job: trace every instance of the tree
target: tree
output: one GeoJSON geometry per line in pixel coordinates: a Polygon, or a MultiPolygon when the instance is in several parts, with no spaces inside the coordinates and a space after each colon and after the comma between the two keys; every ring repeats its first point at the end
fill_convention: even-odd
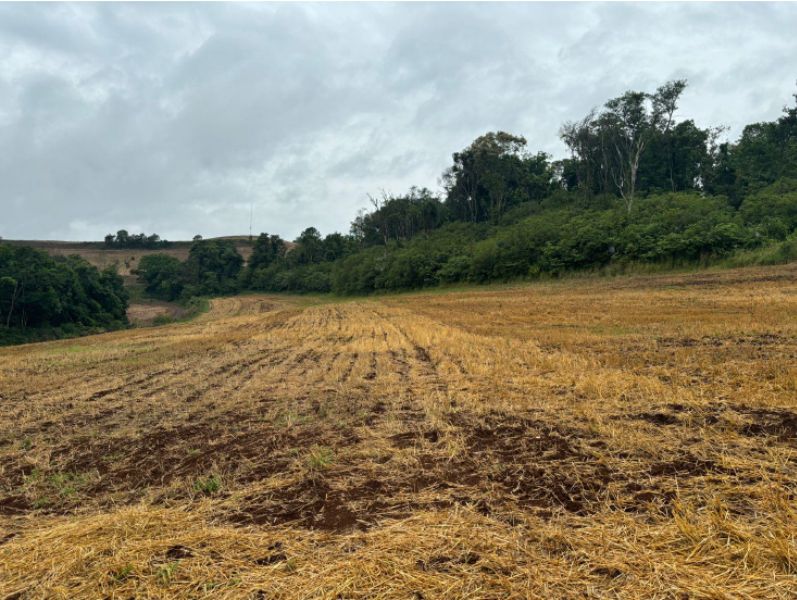
{"type": "Polygon", "coordinates": [[[171,301],[180,297],[184,286],[183,277],[183,263],[176,258],[165,254],[150,254],[141,258],[135,273],[145,285],[145,289],[148,294],[164,300],[171,301]]]}
{"type": "Polygon", "coordinates": [[[242,282],[244,287],[250,290],[257,281],[257,289],[268,289],[265,280],[271,280],[270,276],[274,271],[278,263],[284,262],[287,246],[285,242],[277,235],[270,235],[262,232],[254,242],[252,254],[249,258],[242,282]]]}
{"type": "Polygon", "coordinates": [[[234,243],[230,240],[198,240],[193,243],[190,249],[188,258],[183,266],[184,291],[188,291],[189,295],[207,295],[231,293],[238,290],[238,277],[242,267],[243,259],[236,249],[234,243]]]}
{"type": "Polygon", "coordinates": [[[550,192],[553,179],[553,171],[546,155],[542,152],[530,157],[525,150],[527,139],[500,131],[491,132],[479,137],[467,148],[453,155],[454,164],[443,174],[443,182],[447,190],[446,206],[454,219],[477,222],[491,219],[495,221],[510,207],[521,202],[541,199],[550,192]]]}
{"type": "Polygon", "coordinates": [[[659,87],[654,94],[635,91],[629,91],[618,97],[606,102],[601,113],[593,110],[581,121],[574,123],[566,123],[560,131],[561,138],[568,146],[574,161],[579,163],[575,171],[579,183],[589,191],[607,192],[611,189],[621,197],[629,214],[638,191],[637,186],[644,152],[660,137],[665,148],[662,164],[666,164],[670,182],[669,189],[675,189],[672,130],[678,101],[687,84],[682,80],[676,80],[659,87]]]}
{"type": "Polygon", "coordinates": [[[116,235],[111,234],[107,234],[104,239],[104,245],[109,248],[152,248],[165,247],[171,245],[168,241],[160,239],[159,234],[152,234],[148,236],[143,233],[130,235],[126,230],[119,230],[116,235]]]}
{"type": "Polygon", "coordinates": [[[112,268],[102,272],[78,256],[52,257],[41,251],[30,247],[0,245],[0,318],[6,329],[26,330],[30,328],[37,329],[52,329],[64,326],[107,327],[125,324],[128,296],[122,285],[122,280],[112,268]]]}
{"type": "Polygon", "coordinates": [[[654,123],[654,127],[664,139],[669,151],[669,159],[668,163],[671,187],[671,191],[676,191],[674,176],[674,166],[671,130],[678,101],[687,84],[685,80],[674,80],[658,88],[657,92],[652,97],[652,108],[654,123]]]}
{"type": "Polygon", "coordinates": [[[366,246],[380,244],[386,246],[392,241],[407,240],[422,232],[427,232],[437,228],[445,221],[445,208],[438,198],[427,188],[412,187],[405,195],[392,196],[383,191],[381,198],[369,197],[375,210],[370,213],[361,212],[351,226],[351,237],[366,246]]]}
{"type": "Polygon", "coordinates": [[[572,159],[562,165],[562,178],[565,182],[565,186],[569,189],[579,188],[588,196],[596,191],[596,168],[601,162],[596,134],[594,130],[595,110],[593,109],[582,120],[575,122],[567,122],[560,128],[560,137],[570,149],[572,159]]]}
{"type": "Polygon", "coordinates": [[[331,262],[344,257],[352,253],[356,248],[356,241],[350,236],[345,236],[339,233],[331,233],[326,236],[323,241],[322,260],[325,262],[331,262]]]}
{"type": "Polygon", "coordinates": [[[712,177],[714,158],[712,150],[715,132],[709,129],[700,129],[691,119],[679,123],[666,132],[656,133],[651,139],[648,147],[641,160],[638,175],[637,189],[646,193],[653,193],[701,190],[712,177]]]}
{"type": "Polygon", "coordinates": [[[4,304],[8,305],[5,323],[6,328],[10,327],[11,320],[14,310],[17,296],[20,290],[19,282],[11,276],[4,276],[0,278],[0,301],[4,304]]]}
{"type": "Polygon", "coordinates": [[[736,176],[736,187],[740,198],[756,192],[784,177],[793,177],[797,170],[797,94],[795,94],[795,107],[784,107],[782,116],[775,121],[755,123],[745,127],[739,140],[730,150],[731,164],[736,176]]]}
{"type": "Polygon", "coordinates": [[[319,231],[314,227],[307,227],[294,242],[297,246],[290,252],[290,257],[291,261],[297,264],[313,264],[321,261],[323,257],[323,242],[319,231]]]}
{"type": "Polygon", "coordinates": [[[277,260],[285,257],[286,246],[285,242],[277,235],[270,235],[266,233],[261,233],[256,240],[253,247],[253,251],[247,265],[250,270],[268,266],[277,260]]]}

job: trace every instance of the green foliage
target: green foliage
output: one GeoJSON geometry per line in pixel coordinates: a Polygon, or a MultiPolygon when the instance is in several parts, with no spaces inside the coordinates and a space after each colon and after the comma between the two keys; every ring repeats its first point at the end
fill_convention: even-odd
{"type": "Polygon", "coordinates": [[[306,457],[306,464],[311,471],[321,471],[327,469],[333,464],[335,457],[333,450],[330,448],[322,446],[314,446],[309,451],[306,457]]]}
{"type": "Polygon", "coordinates": [[[789,233],[797,228],[797,179],[781,179],[743,200],[740,211],[745,223],[756,228],[759,234],[771,239],[784,239],[789,233]]]}
{"type": "Polygon", "coordinates": [[[334,265],[332,273],[331,290],[340,294],[354,294],[367,293],[378,290],[405,289],[432,286],[457,280],[453,274],[467,257],[467,245],[485,235],[486,226],[472,223],[451,223],[431,233],[417,236],[405,244],[392,243],[384,247],[371,247],[350,256],[334,265]],[[458,257],[453,265],[447,265],[454,257],[458,257]],[[444,275],[440,272],[445,268],[444,275]]]}
{"type": "Polygon", "coordinates": [[[86,473],[70,472],[58,472],[48,473],[39,469],[33,469],[29,474],[25,476],[24,483],[27,493],[37,495],[34,505],[38,508],[43,508],[52,504],[57,501],[62,501],[70,499],[86,488],[90,483],[90,478],[86,473]]]}
{"type": "Polygon", "coordinates": [[[727,255],[737,250],[758,246],[764,241],[754,228],[748,227],[723,197],[705,197],[695,193],[669,193],[641,199],[630,213],[620,204],[600,209],[570,203],[558,208],[534,208],[529,216],[506,226],[465,228],[466,223],[452,223],[430,234],[417,237],[402,245],[365,249],[334,265],[332,290],[341,294],[357,294],[390,289],[411,289],[458,282],[489,282],[560,274],[581,269],[599,269],[612,264],[694,262],[727,255]]]}
{"type": "Polygon", "coordinates": [[[758,265],[769,265],[782,264],[797,260],[797,234],[793,234],[782,241],[771,243],[765,246],[737,253],[724,260],[721,265],[731,267],[740,267],[758,265]]]}
{"type": "Polygon", "coordinates": [[[139,278],[146,285],[145,289],[148,294],[154,297],[169,301],[179,298],[182,292],[184,284],[182,276],[182,263],[177,258],[163,254],[151,254],[141,258],[136,272],[139,278]]]}
{"type": "Polygon", "coordinates": [[[105,236],[104,241],[105,247],[109,248],[126,249],[149,249],[169,247],[172,244],[166,240],[161,240],[159,235],[153,234],[148,236],[143,233],[130,235],[126,230],[120,230],[115,234],[109,234],[105,236]]]}
{"type": "Polygon", "coordinates": [[[261,291],[325,293],[331,291],[331,278],[332,262],[343,258],[356,250],[358,246],[352,236],[345,236],[338,233],[331,234],[324,237],[313,227],[305,229],[290,247],[276,235],[261,234],[255,244],[252,256],[242,276],[242,287],[261,291]]]}
{"type": "Polygon", "coordinates": [[[159,566],[156,573],[157,578],[160,584],[166,586],[170,584],[175,576],[177,570],[180,562],[174,561],[169,563],[159,566]]]}
{"type": "Polygon", "coordinates": [[[111,575],[112,579],[117,582],[121,582],[125,581],[134,575],[134,567],[128,563],[122,567],[112,572],[111,575]]]}
{"type": "Polygon", "coordinates": [[[277,235],[269,235],[262,232],[255,242],[252,253],[247,268],[247,277],[252,278],[256,271],[268,267],[275,262],[284,258],[287,248],[285,242],[277,235]]]}
{"type": "Polygon", "coordinates": [[[231,240],[206,240],[198,239],[192,244],[187,261],[181,262],[173,257],[161,254],[149,255],[142,258],[136,271],[139,280],[145,284],[145,290],[149,295],[166,300],[178,300],[187,301],[193,297],[236,293],[240,290],[243,260],[231,240]]]}
{"type": "Polygon", "coordinates": [[[200,494],[209,495],[213,495],[220,491],[222,484],[220,477],[214,474],[205,478],[198,478],[194,483],[194,490],[200,494]]]}
{"type": "Polygon", "coordinates": [[[239,287],[238,279],[243,263],[243,259],[236,249],[234,243],[230,240],[198,240],[193,243],[189,252],[189,256],[183,266],[182,273],[182,280],[184,284],[183,294],[189,296],[229,294],[238,291],[239,287]]]}
{"type": "MultiPolygon", "coordinates": [[[[322,237],[318,230],[309,226],[290,244],[275,235],[260,234],[246,269],[230,243],[196,241],[185,264],[162,258],[143,259],[139,274],[151,295],[168,298],[230,293],[240,289],[282,292],[325,292],[359,294],[469,282],[477,283],[559,275],[581,269],[608,272],[714,262],[742,255],[753,261],[782,261],[793,255],[794,233],[797,228],[797,107],[787,108],[777,121],[749,125],[736,143],[718,143],[721,128],[699,128],[693,120],[676,118],[678,104],[687,82],[671,81],[651,92],[627,91],[575,123],[566,123],[560,132],[572,156],[552,163],[547,154],[528,152],[526,139],[506,132],[488,132],[452,156],[452,166],[443,173],[445,197],[439,198],[427,189],[413,187],[404,195],[383,194],[381,199],[372,198],[373,211],[360,213],[352,223],[349,236],[335,233],[322,237]]],[[[13,278],[0,279],[0,294],[9,297],[16,284],[13,278]]]]}
{"type": "Polygon", "coordinates": [[[735,187],[739,196],[743,197],[756,192],[782,179],[797,176],[797,106],[784,109],[782,116],[775,121],[751,124],[745,127],[739,142],[730,149],[730,167],[735,177],[735,187]]]}
{"type": "Polygon", "coordinates": [[[478,138],[467,148],[453,155],[454,164],[442,175],[447,191],[446,208],[453,220],[480,222],[488,220],[496,221],[510,208],[524,202],[542,199],[553,190],[554,172],[545,153],[530,155],[525,151],[526,139],[500,131],[488,133],[478,138]]]}
{"type": "Polygon", "coordinates": [[[744,227],[738,217],[723,198],[702,197],[693,193],[663,195],[645,199],[630,220],[626,228],[617,239],[619,253],[628,259],[649,262],[678,261],[693,261],[709,255],[723,255],[740,248],[751,247],[757,244],[754,232],[744,227]]]}
{"type": "MultiPolygon", "coordinates": [[[[384,194],[382,199],[370,198],[374,208],[373,213],[360,213],[351,226],[352,240],[364,245],[385,245],[392,241],[396,242],[409,239],[420,233],[430,231],[442,225],[446,219],[446,209],[439,199],[427,189],[412,187],[408,193],[402,196],[391,196],[384,194]]],[[[327,260],[334,260],[332,256],[327,256],[327,260]]]]}
{"type": "Polygon", "coordinates": [[[22,246],[0,245],[0,344],[71,335],[87,331],[121,327],[127,324],[126,313],[128,298],[122,279],[114,269],[99,270],[78,256],[51,257],[42,251],[22,246]]]}

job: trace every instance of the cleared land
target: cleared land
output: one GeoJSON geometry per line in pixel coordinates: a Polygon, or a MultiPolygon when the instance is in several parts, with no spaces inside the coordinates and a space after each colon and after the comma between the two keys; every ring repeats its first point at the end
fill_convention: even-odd
{"type": "Polygon", "coordinates": [[[0,597],[419,598],[725,597],[794,598],[797,586],[797,264],[780,267],[683,275],[576,281],[436,294],[417,294],[334,304],[251,296],[214,301],[212,310],[193,322],[0,350],[0,597]]]}
{"type": "MultiPolygon", "coordinates": [[[[46,252],[52,256],[61,256],[78,255],[99,269],[115,266],[119,274],[123,276],[128,283],[133,282],[136,277],[131,272],[137,268],[142,257],[152,254],[165,254],[183,261],[188,258],[191,242],[173,242],[170,247],[153,249],[134,248],[126,249],[106,248],[102,242],[82,242],[35,240],[3,240],[3,243],[33,247],[46,252]]],[[[216,239],[230,239],[234,241],[238,252],[247,260],[253,249],[246,236],[230,236],[226,238],[212,238],[216,239]]]]}

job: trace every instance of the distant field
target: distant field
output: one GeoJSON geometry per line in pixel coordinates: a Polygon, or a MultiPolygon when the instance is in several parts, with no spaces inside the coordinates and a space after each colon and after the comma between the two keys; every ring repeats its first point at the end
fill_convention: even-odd
{"type": "MultiPolygon", "coordinates": [[[[135,269],[143,256],[160,253],[173,256],[184,261],[188,256],[191,242],[174,242],[171,247],[159,249],[109,249],[104,247],[103,242],[80,242],[58,241],[28,240],[3,240],[3,243],[31,246],[45,251],[52,255],[70,255],[77,254],[100,269],[117,264],[119,273],[129,279],[132,278],[131,271],[135,269]]],[[[233,239],[236,243],[236,248],[246,261],[251,254],[251,247],[247,238],[239,236],[231,236],[223,239],[233,239]]]]}
{"type": "Polygon", "coordinates": [[[212,310],[192,322],[0,350],[0,598],[566,598],[795,598],[797,585],[797,264],[706,273],[585,280],[393,296],[337,303],[280,297],[246,296],[213,301],[212,310]]]}

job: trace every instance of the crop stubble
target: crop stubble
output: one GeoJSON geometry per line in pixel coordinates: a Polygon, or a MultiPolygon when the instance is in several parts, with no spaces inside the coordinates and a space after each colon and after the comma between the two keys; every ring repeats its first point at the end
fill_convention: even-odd
{"type": "Polygon", "coordinates": [[[701,274],[574,281],[319,304],[255,296],[215,300],[211,312],[189,323],[0,350],[0,597],[339,597],[343,598],[542,597],[791,597],[797,594],[795,503],[797,432],[797,267],[788,266],[701,274]]]}

